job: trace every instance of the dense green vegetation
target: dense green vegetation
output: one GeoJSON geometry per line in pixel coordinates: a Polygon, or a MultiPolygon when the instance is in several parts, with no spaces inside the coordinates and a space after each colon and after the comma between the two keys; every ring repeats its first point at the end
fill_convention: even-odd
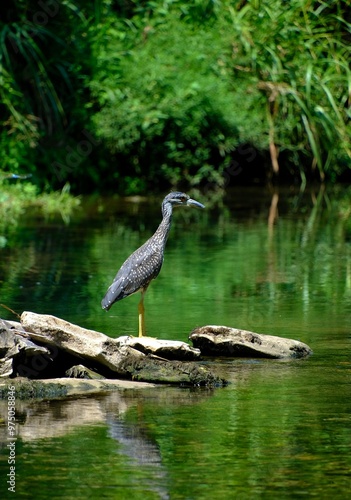
{"type": "Polygon", "coordinates": [[[32,183],[19,180],[2,178],[3,173],[0,171],[0,249],[8,244],[8,236],[16,232],[18,224],[23,217],[29,214],[48,220],[58,218],[66,223],[70,221],[71,216],[77,209],[80,205],[80,197],[74,196],[70,193],[70,188],[69,184],[65,184],[62,189],[51,192],[40,192],[38,186],[32,183]]]}
{"type": "Polygon", "coordinates": [[[76,192],[108,189],[125,193],[142,192],[150,186],[154,189],[183,182],[189,185],[225,184],[232,174],[238,184],[252,175],[264,178],[267,172],[300,179],[304,184],[308,178],[336,181],[351,170],[351,97],[351,16],[347,1],[256,1],[166,0],[162,2],[143,1],[95,0],[95,2],[46,0],[5,0],[0,18],[1,169],[9,172],[31,173],[33,181],[41,189],[62,188],[68,181],[76,192]],[[245,176],[236,176],[242,170],[250,173],[245,176]]]}

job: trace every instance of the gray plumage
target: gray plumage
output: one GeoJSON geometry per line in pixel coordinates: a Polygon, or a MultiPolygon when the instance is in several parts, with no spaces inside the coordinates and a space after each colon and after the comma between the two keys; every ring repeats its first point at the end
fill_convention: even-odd
{"type": "Polygon", "coordinates": [[[122,265],[103,299],[101,304],[103,309],[108,310],[116,302],[138,291],[145,292],[151,281],[157,277],[161,269],[163,263],[165,247],[171,224],[173,207],[182,205],[195,206],[204,209],[204,205],[190,198],[185,193],[177,192],[172,192],[165,197],[162,203],[162,220],[154,235],[150,238],[139,248],[132,253],[122,265]]]}

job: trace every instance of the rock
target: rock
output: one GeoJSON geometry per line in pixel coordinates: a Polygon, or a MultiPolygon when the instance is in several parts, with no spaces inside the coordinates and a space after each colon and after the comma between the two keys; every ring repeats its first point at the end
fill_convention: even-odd
{"type": "Polygon", "coordinates": [[[19,347],[16,341],[16,337],[14,333],[8,327],[4,320],[0,320],[0,377],[7,377],[13,374],[13,359],[15,355],[19,353],[19,347]]]}
{"type": "MultiPolygon", "coordinates": [[[[83,361],[91,369],[95,369],[103,375],[109,378],[116,377],[127,378],[135,380],[178,384],[201,385],[223,385],[224,381],[215,376],[206,368],[193,363],[185,363],[164,359],[150,354],[146,354],[128,344],[125,337],[113,339],[99,332],[83,328],[56,317],[47,315],[42,315],[30,312],[23,312],[21,318],[22,326],[33,341],[56,348],[59,352],[52,356],[55,362],[55,356],[61,357],[60,366],[66,362],[62,357],[62,352],[69,355],[77,361],[68,365],[79,364],[83,361]]],[[[178,342],[178,352],[187,355],[198,355],[196,349],[186,349],[178,342]]],[[[164,340],[159,347],[164,356],[166,352],[164,340]]],[[[139,339],[139,347],[147,351],[147,341],[144,345],[139,339]]],[[[149,343],[149,347],[158,340],[153,339],[149,343]]],[[[170,355],[174,356],[174,344],[170,355]]]]}
{"type": "Polygon", "coordinates": [[[15,387],[16,401],[37,398],[44,399],[54,399],[67,396],[67,389],[64,383],[62,383],[60,379],[52,380],[32,380],[22,377],[16,377],[18,378],[4,379],[0,381],[0,400],[8,398],[8,392],[10,387],[15,387]]]}
{"type": "Polygon", "coordinates": [[[200,350],[190,347],[186,342],[167,340],[163,340],[150,337],[140,337],[122,336],[117,339],[121,345],[127,345],[145,354],[152,354],[168,360],[178,360],[191,361],[200,359],[201,354],[200,350]]]}
{"type": "Polygon", "coordinates": [[[30,380],[25,378],[17,377],[18,378],[4,379],[0,380],[0,401],[3,400],[7,401],[9,388],[15,386],[16,400],[41,399],[51,399],[64,398],[67,396],[82,395],[114,391],[118,391],[121,389],[140,389],[156,387],[156,384],[152,384],[144,382],[136,382],[125,380],[108,379],[92,380],[69,378],[46,379],[40,380],[30,380]]]}
{"type": "Polygon", "coordinates": [[[70,368],[71,369],[66,370],[65,375],[70,378],[76,378],[94,380],[99,380],[104,379],[106,378],[96,372],[87,368],[83,365],[76,365],[70,368]]]}
{"type": "Polygon", "coordinates": [[[16,347],[17,347],[19,353],[24,354],[23,359],[28,358],[35,356],[44,354],[49,356],[50,353],[49,350],[44,347],[40,346],[37,345],[27,338],[19,337],[21,336],[16,335],[15,338],[16,347]]]}
{"type": "Polygon", "coordinates": [[[205,367],[193,362],[170,361],[150,355],[138,359],[132,357],[126,356],[122,364],[125,370],[130,376],[132,380],[138,380],[147,382],[188,385],[199,386],[220,386],[227,385],[226,381],[214,375],[205,367]]]}
{"type": "Polygon", "coordinates": [[[92,366],[101,365],[106,367],[117,374],[123,376],[118,367],[123,357],[124,353],[119,349],[119,345],[116,341],[99,332],[83,328],[56,317],[49,315],[43,315],[30,312],[23,312],[21,316],[21,322],[23,327],[30,335],[31,339],[42,344],[52,346],[67,354],[71,355],[79,364],[82,359],[89,361],[92,366]]]}
{"type": "Polygon", "coordinates": [[[5,322],[2,320],[0,320],[0,358],[5,358],[12,357],[17,351],[16,347],[15,334],[9,329],[5,326],[5,322]]]}
{"type": "Polygon", "coordinates": [[[6,320],[0,319],[0,330],[1,332],[3,327],[4,328],[8,330],[12,330],[15,333],[25,333],[20,322],[6,320]]]}
{"type": "Polygon", "coordinates": [[[44,347],[37,346],[25,336],[29,335],[25,332],[24,332],[20,323],[10,322],[4,320],[0,320],[0,377],[6,377],[16,373],[23,368],[27,370],[29,359],[31,359],[30,364],[32,363],[32,358],[41,355],[49,356],[49,351],[44,347]]]}
{"type": "Polygon", "coordinates": [[[0,361],[0,376],[1,378],[5,377],[9,377],[13,372],[13,361],[11,358],[7,359],[5,358],[1,358],[0,361]]]}
{"type": "Polygon", "coordinates": [[[259,357],[280,359],[283,358],[301,358],[310,355],[312,351],[309,346],[299,341],[268,335],[255,333],[248,331],[223,326],[209,325],[203,327],[199,327],[193,330],[189,337],[195,347],[199,348],[202,355],[209,356],[244,357],[259,357]]]}

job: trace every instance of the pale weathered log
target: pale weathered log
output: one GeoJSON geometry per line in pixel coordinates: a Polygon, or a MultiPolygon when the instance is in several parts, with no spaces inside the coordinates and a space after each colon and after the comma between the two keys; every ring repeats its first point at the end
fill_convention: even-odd
{"type": "Polygon", "coordinates": [[[197,328],[192,331],[189,338],[193,343],[193,345],[201,350],[202,355],[209,356],[242,357],[259,357],[280,359],[281,358],[301,358],[309,355],[313,352],[309,346],[299,341],[268,335],[256,333],[224,326],[210,325],[197,328]]]}

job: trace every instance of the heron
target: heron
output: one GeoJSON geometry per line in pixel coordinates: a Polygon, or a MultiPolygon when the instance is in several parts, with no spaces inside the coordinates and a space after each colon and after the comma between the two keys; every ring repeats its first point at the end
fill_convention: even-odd
{"type": "Polygon", "coordinates": [[[173,208],[181,206],[186,206],[195,207],[203,209],[205,206],[182,192],[170,192],[164,199],[162,203],[162,221],[153,235],[140,247],[131,254],[121,266],[101,303],[103,309],[108,311],[114,303],[127,297],[139,291],[141,292],[141,298],[138,307],[139,329],[139,337],[145,336],[144,301],[145,294],[151,281],[157,277],[163,264],[165,248],[171,225],[172,219],[173,208]]]}

